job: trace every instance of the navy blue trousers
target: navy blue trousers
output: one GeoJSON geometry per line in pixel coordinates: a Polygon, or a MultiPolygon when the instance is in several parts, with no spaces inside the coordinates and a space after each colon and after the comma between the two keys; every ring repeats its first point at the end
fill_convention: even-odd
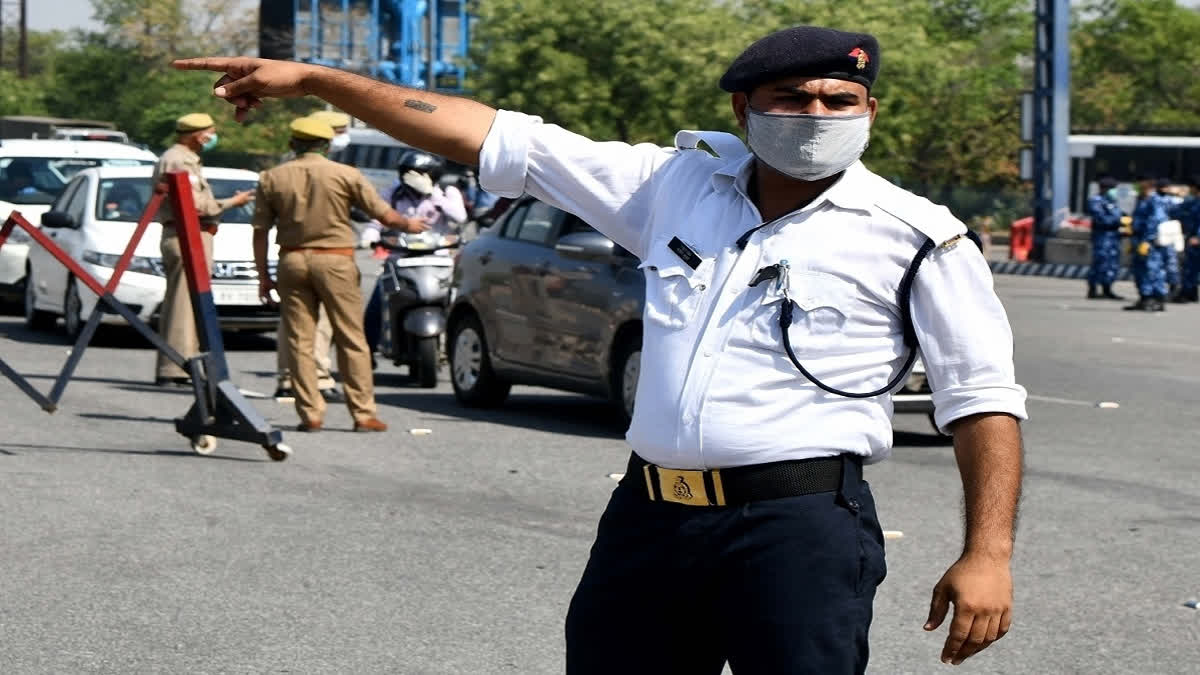
{"type": "Polygon", "coordinates": [[[871,493],[857,463],[847,459],[840,491],[756,502],[732,507],[699,507],[649,501],[644,494],[644,476],[627,474],[614,491],[600,522],[588,564],[570,605],[566,622],[567,675],[719,675],[727,660],[736,675],[848,674],[865,672],[868,658],[868,633],[875,590],[886,574],[883,539],[871,493]]]}

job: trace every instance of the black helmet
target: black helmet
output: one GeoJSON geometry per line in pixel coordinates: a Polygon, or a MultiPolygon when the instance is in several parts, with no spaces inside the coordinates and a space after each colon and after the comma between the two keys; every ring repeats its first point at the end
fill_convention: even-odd
{"type": "Polygon", "coordinates": [[[436,182],[443,174],[445,170],[445,162],[440,157],[418,149],[407,149],[402,152],[397,161],[397,171],[401,176],[409,170],[413,170],[428,174],[436,182]]]}

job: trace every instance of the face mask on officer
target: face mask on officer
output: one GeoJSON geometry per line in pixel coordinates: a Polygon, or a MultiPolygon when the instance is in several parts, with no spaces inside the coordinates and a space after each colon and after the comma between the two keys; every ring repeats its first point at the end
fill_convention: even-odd
{"type": "Polygon", "coordinates": [[[337,152],[345,149],[350,143],[350,139],[349,134],[336,134],[330,142],[330,152],[337,152]]]}
{"type": "Polygon", "coordinates": [[[832,176],[845,170],[864,153],[869,143],[871,116],[869,112],[853,115],[817,115],[761,112],[746,107],[747,140],[750,148],[757,158],[776,171],[801,181],[815,181],[832,176]]]}
{"type": "Polygon", "coordinates": [[[217,146],[219,138],[218,134],[215,132],[202,143],[201,148],[202,151],[206,152],[211,150],[217,146]]]}

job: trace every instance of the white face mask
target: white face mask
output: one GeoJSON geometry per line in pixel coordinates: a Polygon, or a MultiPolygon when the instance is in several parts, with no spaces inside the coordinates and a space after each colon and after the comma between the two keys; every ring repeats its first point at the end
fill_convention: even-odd
{"type": "Polygon", "coordinates": [[[348,134],[338,134],[333,137],[330,142],[330,148],[331,152],[335,152],[346,149],[350,142],[350,138],[348,134]]]}
{"type": "Polygon", "coordinates": [[[824,116],[800,114],[763,113],[747,108],[747,137],[749,146],[755,156],[776,171],[801,181],[815,181],[837,174],[852,165],[865,151],[868,145],[871,125],[870,114],[824,116]]]}

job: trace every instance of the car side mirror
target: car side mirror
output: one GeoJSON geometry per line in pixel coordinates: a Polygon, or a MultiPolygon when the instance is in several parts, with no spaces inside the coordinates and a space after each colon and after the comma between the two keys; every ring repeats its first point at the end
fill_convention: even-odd
{"type": "Polygon", "coordinates": [[[617,255],[616,244],[609,238],[598,232],[574,232],[561,237],[555,245],[555,250],[562,256],[575,259],[602,262],[615,262],[617,255]]]}
{"type": "Polygon", "coordinates": [[[77,227],[77,224],[72,216],[63,211],[49,211],[42,214],[41,219],[41,223],[43,227],[54,228],[68,228],[73,229],[77,227]]]}

